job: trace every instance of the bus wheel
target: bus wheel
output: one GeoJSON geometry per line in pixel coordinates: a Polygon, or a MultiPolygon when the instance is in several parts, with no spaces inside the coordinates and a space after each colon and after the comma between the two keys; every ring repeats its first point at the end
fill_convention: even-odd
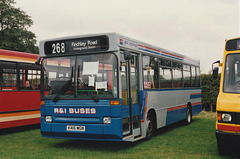
{"type": "Polygon", "coordinates": [[[147,123],[147,129],[146,140],[152,139],[150,138],[153,136],[155,129],[154,130],[153,118],[149,115],[148,115],[146,123],[147,123]]]}
{"type": "Polygon", "coordinates": [[[190,107],[188,107],[187,110],[186,123],[187,125],[191,124],[192,120],[192,112],[190,107]]]}

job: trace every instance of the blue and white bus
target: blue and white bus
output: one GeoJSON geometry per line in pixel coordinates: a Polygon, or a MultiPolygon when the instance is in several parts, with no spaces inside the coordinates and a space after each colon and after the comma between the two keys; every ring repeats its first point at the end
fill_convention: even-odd
{"type": "Polygon", "coordinates": [[[40,42],[40,55],[42,59],[43,72],[41,107],[41,134],[45,137],[88,140],[111,141],[128,141],[133,142],[145,138],[149,140],[157,129],[185,119],[187,124],[191,123],[193,115],[200,113],[202,109],[200,79],[200,62],[180,54],[158,47],[115,33],[104,34],[84,35],[53,39],[40,42]]]}

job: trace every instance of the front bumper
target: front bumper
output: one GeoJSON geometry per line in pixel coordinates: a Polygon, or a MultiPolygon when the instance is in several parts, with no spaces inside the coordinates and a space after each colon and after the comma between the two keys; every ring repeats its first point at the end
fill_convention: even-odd
{"type": "Polygon", "coordinates": [[[240,145],[240,134],[238,133],[231,133],[219,131],[217,129],[216,134],[216,136],[217,140],[222,141],[225,143],[229,143],[233,145],[237,145],[236,144],[240,145]]]}
{"type": "Polygon", "coordinates": [[[107,141],[122,141],[122,133],[120,125],[121,125],[121,121],[120,118],[112,118],[112,123],[110,124],[91,124],[81,123],[83,124],[77,123],[47,123],[44,121],[44,117],[42,117],[41,120],[41,133],[43,137],[58,138],[73,139],[84,140],[88,140],[107,141]],[[66,129],[67,125],[72,125],[83,126],[87,129],[86,130],[85,132],[75,132],[67,131],[66,129]]]}

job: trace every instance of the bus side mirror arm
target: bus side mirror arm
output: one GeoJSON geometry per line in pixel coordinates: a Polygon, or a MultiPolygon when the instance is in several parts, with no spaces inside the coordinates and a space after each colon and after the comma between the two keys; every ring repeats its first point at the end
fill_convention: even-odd
{"type": "Polygon", "coordinates": [[[38,57],[36,62],[35,63],[35,64],[40,66],[41,64],[42,58],[40,57],[38,57]]]}

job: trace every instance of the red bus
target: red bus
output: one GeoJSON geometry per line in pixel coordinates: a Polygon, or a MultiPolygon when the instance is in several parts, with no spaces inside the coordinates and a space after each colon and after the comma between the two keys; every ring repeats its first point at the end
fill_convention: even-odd
{"type": "Polygon", "coordinates": [[[27,125],[36,124],[40,123],[40,91],[39,87],[40,85],[41,71],[41,67],[35,64],[39,55],[19,52],[13,51],[4,50],[0,49],[0,129],[21,126],[27,125]],[[31,86],[29,90],[25,88],[25,82],[28,80],[31,86]]]}

